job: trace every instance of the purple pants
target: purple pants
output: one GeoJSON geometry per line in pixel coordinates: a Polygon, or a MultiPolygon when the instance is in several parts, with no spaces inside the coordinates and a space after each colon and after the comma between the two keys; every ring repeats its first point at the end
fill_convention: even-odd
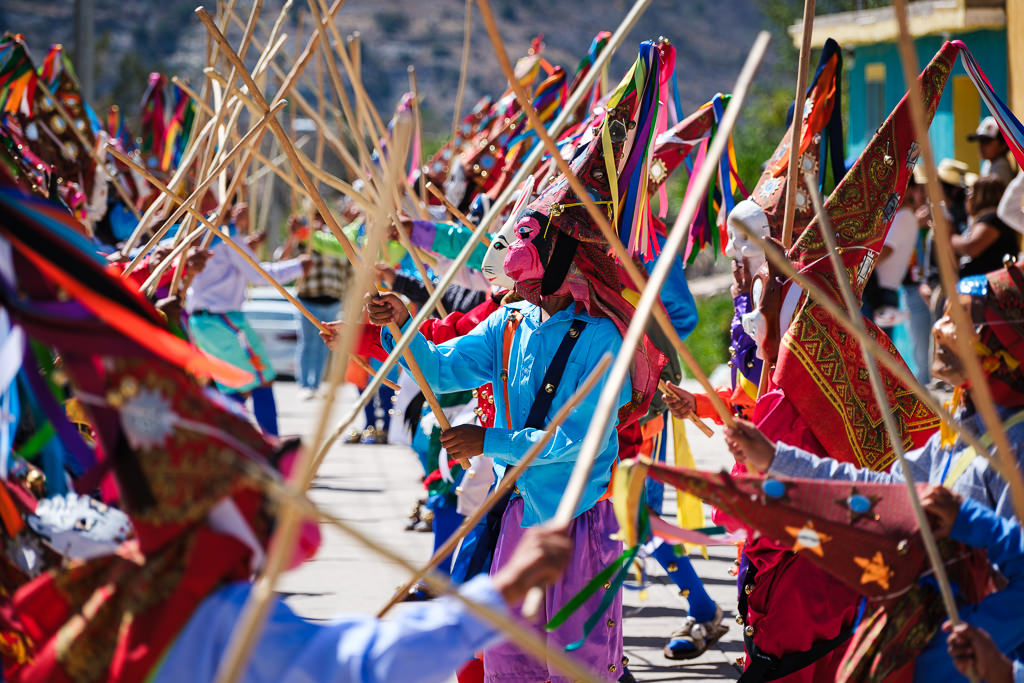
{"type": "MultiPolygon", "coordinates": [[[[545,590],[545,602],[532,626],[539,633],[544,634],[544,624],[594,577],[622,553],[622,544],[609,538],[619,530],[610,501],[605,499],[570,523],[569,531],[574,543],[573,557],[562,579],[545,590]]],[[[616,681],[621,674],[623,650],[622,629],[622,600],[620,592],[581,648],[568,654],[609,681],[616,681]]],[[[519,681],[530,683],[549,681],[553,683],[570,683],[571,679],[508,643],[485,650],[483,657],[486,683],[503,683],[519,681]]],[[[523,500],[515,497],[504,514],[491,571],[492,575],[507,563],[524,532],[522,526],[523,500]]],[[[584,622],[596,611],[604,593],[599,592],[555,631],[545,634],[549,647],[562,649],[582,636],[584,622]]],[[[519,606],[513,606],[513,614],[519,614],[519,606]]]]}

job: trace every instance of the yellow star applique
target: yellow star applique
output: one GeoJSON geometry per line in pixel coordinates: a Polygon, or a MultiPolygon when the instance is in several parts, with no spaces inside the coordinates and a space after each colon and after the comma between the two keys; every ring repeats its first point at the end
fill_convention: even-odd
{"type": "Polygon", "coordinates": [[[894,573],[885,563],[883,555],[880,551],[876,551],[875,555],[871,559],[859,557],[854,557],[854,562],[865,571],[860,579],[862,584],[874,582],[878,583],[883,589],[888,590],[890,586],[889,580],[894,573]]]}
{"type": "Polygon", "coordinates": [[[795,552],[804,549],[814,553],[820,557],[823,557],[822,545],[832,540],[831,536],[819,532],[814,529],[812,522],[808,521],[803,527],[785,527],[785,529],[795,540],[792,550],[795,552]]]}

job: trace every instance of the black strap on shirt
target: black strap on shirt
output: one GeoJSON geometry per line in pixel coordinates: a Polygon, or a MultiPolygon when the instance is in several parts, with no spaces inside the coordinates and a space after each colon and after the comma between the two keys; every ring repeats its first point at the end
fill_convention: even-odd
{"type": "Polygon", "coordinates": [[[534,400],[524,426],[527,428],[542,429],[546,426],[548,413],[552,404],[555,393],[564,373],[570,355],[587,323],[580,319],[574,319],[566,335],[562,340],[545,374],[541,387],[534,400]]]}

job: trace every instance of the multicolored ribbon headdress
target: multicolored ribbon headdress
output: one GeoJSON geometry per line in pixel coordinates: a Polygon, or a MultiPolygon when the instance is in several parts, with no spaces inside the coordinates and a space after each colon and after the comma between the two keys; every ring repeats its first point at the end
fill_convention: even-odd
{"type": "MultiPolygon", "coordinates": [[[[885,368],[880,368],[888,399],[886,406],[877,406],[869,384],[859,343],[852,336],[841,333],[839,325],[821,306],[805,298],[793,316],[779,346],[778,362],[772,379],[796,405],[801,414],[815,417],[808,423],[819,441],[830,444],[830,454],[836,459],[876,470],[886,469],[895,457],[879,410],[894,410],[906,449],[921,445],[938,426],[937,417],[885,368]]],[[[918,158],[918,146],[911,121],[909,100],[905,95],[825,203],[842,259],[858,297],[870,274],[918,158]]],[[[786,257],[839,301],[839,288],[821,236],[817,218],[797,238],[786,257]]],[[[958,48],[947,42],[918,77],[926,113],[926,122],[930,123],[948,78],[958,48]]],[[[871,321],[865,321],[871,336],[879,340],[892,356],[900,358],[893,344],[871,321]]],[[[791,286],[770,270],[759,274],[756,280],[779,282],[784,291],[791,286]]]]}
{"type": "MultiPolygon", "coordinates": [[[[526,300],[539,304],[543,296],[570,295],[584,306],[589,314],[609,317],[623,333],[635,308],[623,298],[618,266],[609,245],[566,179],[559,175],[529,205],[516,226],[517,238],[509,247],[505,260],[505,270],[516,283],[516,292],[526,300]]],[[[674,48],[667,43],[644,42],[641,47],[640,57],[609,103],[607,113],[596,117],[586,128],[570,166],[597,205],[604,208],[615,225],[625,224],[627,216],[635,215],[643,201],[636,201],[638,192],[647,197],[647,170],[659,114],[648,98],[657,98],[659,80],[668,78],[674,59],[674,48]]],[[[631,402],[620,414],[620,423],[644,414],[665,360],[646,337],[636,356],[632,373],[633,393],[631,402]]]]}
{"type": "MultiPolygon", "coordinates": [[[[830,159],[834,185],[845,176],[843,152],[843,132],[841,112],[842,76],[842,55],[838,43],[830,38],[824,45],[816,72],[807,90],[802,122],[798,161],[800,166],[797,178],[793,232],[794,240],[814,217],[814,206],[803,175],[810,171],[818,180],[818,186],[824,197],[828,194],[825,190],[826,167],[822,161],[830,159]]],[[[778,239],[782,237],[791,140],[794,128],[790,125],[764,170],[749,199],[761,207],[767,217],[772,237],[778,239]]]]}

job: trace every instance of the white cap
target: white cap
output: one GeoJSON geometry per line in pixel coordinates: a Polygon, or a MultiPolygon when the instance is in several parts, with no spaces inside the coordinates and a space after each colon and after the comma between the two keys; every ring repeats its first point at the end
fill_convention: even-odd
{"type": "Polygon", "coordinates": [[[973,141],[980,139],[997,139],[1002,136],[995,118],[991,116],[986,116],[979,124],[975,132],[968,136],[968,140],[973,141]]]}

